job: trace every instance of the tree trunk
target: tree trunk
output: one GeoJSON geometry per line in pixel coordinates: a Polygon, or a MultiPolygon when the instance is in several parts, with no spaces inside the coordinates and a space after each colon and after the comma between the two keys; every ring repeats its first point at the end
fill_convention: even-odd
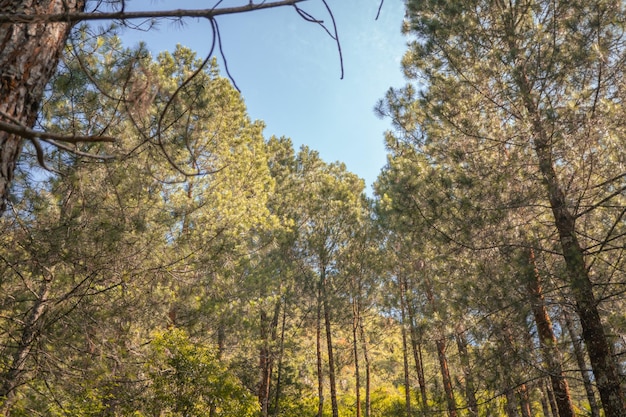
{"type": "Polygon", "coordinates": [[[407,343],[406,320],[406,313],[405,290],[404,281],[400,278],[398,278],[400,286],[401,321],[401,330],[403,353],[404,386],[405,390],[405,408],[407,417],[412,416],[411,407],[411,399],[410,390],[409,371],[408,360],[407,343]]]}
{"type": "Polygon", "coordinates": [[[467,350],[467,343],[463,328],[457,329],[456,338],[457,347],[459,352],[460,360],[463,370],[465,381],[466,398],[469,414],[470,417],[478,417],[478,405],[476,397],[473,377],[471,370],[468,351],[467,350]]]}
{"type": "Polygon", "coordinates": [[[540,386],[539,390],[540,392],[540,396],[542,409],[544,417],[553,417],[550,411],[550,408],[548,404],[547,396],[544,389],[540,386]]]}
{"type": "Polygon", "coordinates": [[[367,341],[366,340],[364,328],[362,320],[360,320],[359,325],[361,340],[363,354],[365,365],[365,417],[370,417],[371,411],[370,385],[371,379],[371,372],[369,356],[367,341]]]}
{"type": "Polygon", "coordinates": [[[283,364],[284,346],[285,335],[286,321],[286,301],[284,301],[285,304],[283,308],[281,328],[278,357],[277,371],[276,384],[274,406],[273,415],[276,417],[278,416],[280,407],[280,402],[282,375],[283,364]]]}
{"type": "Polygon", "coordinates": [[[36,301],[27,315],[24,322],[21,336],[7,371],[0,375],[0,401],[4,398],[4,402],[0,406],[0,416],[8,417],[15,401],[16,389],[24,383],[26,374],[26,363],[40,334],[42,318],[45,312],[51,285],[51,277],[45,277],[38,292],[36,301]]]}
{"type": "MultiPolygon", "coordinates": [[[[439,338],[436,342],[437,351],[446,399],[449,417],[457,417],[456,404],[452,385],[452,381],[449,370],[448,363],[445,351],[446,351],[446,346],[445,339],[439,338]]],[[[434,297],[430,283],[426,278],[426,295],[433,311],[437,311],[436,308],[434,297]]]]}
{"type": "Polygon", "coordinates": [[[583,338],[587,347],[592,367],[606,417],[623,417],[625,412],[624,401],[617,364],[613,357],[600,316],[589,273],[585,263],[584,254],[577,237],[575,225],[576,218],[569,207],[554,167],[553,150],[550,137],[545,130],[533,96],[531,84],[522,70],[516,81],[531,122],[535,154],[536,154],[553,215],[556,228],[558,232],[563,255],[583,332],[583,338]]]}
{"type": "Polygon", "coordinates": [[[326,335],[329,372],[329,377],[331,400],[332,413],[333,417],[339,417],[337,400],[336,379],[334,360],[330,311],[326,289],[327,287],[327,279],[325,269],[322,269],[321,280],[322,278],[322,297],[324,313],[324,319],[326,335]]]}
{"type": "Polygon", "coordinates": [[[564,312],[565,327],[567,328],[572,344],[573,349],[582,378],[592,417],[600,417],[599,406],[598,406],[593,387],[585,359],[583,350],[581,346],[581,342],[575,330],[572,322],[567,312],[564,312]]]}
{"type": "Polygon", "coordinates": [[[555,397],[559,413],[558,417],[574,417],[574,411],[569,390],[569,386],[562,369],[561,356],[557,346],[557,340],[554,334],[552,324],[546,308],[541,281],[541,277],[537,268],[533,249],[530,249],[524,256],[527,260],[526,282],[534,318],[536,323],[539,340],[547,370],[555,397]]]}
{"type": "Polygon", "coordinates": [[[511,388],[507,388],[505,395],[506,400],[505,409],[507,417],[519,417],[518,404],[515,394],[514,390],[511,388]]]}
{"type": "Polygon", "coordinates": [[[323,395],[323,371],[322,356],[321,333],[322,297],[322,285],[320,281],[318,288],[316,314],[316,344],[318,389],[318,417],[323,417],[324,396],[323,395]]]}
{"type": "MultiPolygon", "coordinates": [[[[410,333],[410,337],[415,367],[417,375],[421,398],[421,407],[424,414],[428,412],[428,407],[426,387],[423,365],[421,345],[416,324],[416,316],[412,301],[407,300],[407,312],[409,316],[410,333]]],[[[408,292],[408,280],[406,280],[406,286],[408,292]]]]}
{"type": "Polygon", "coordinates": [[[519,398],[520,406],[522,414],[522,417],[532,417],[533,415],[529,397],[527,385],[526,384],[522,384],[517,391],[519,398]]]}
{"type": "Polygon", "coordinates": [[[260,379],[258,396],[261,409],[261,413],[262,417],[268,417],[269,413],[269,407],[271,388],[271,381],[273,369],[274,359],[272,347],[277,337],[277,329],[280,312],[280,301],[278,301],[275,306],[271,322],[267,323],[267,314],[262,310],[260,314],[261,323],[260,328],[262,345],[259,352],[259,359],[260,379]]]}
{"type": "Polygon", "coordinates": [[[358,339],[358,325],[360,320],[358,302],[354,296],[352,301],[353,313],[352,331],[353,341],[353,349],[355,372],[354,370],[355,380],[356,408],[356,417],[361,417],[361,391],[360,373],[359,362],[358,339]]]}
{"type": "MultiPolygon", "coordinates": [[[[68,23],[12,23],[8,24],[0,24],[0,119],[9,123],[18,123],[31,129],[35,123],[45,86],[56,70],[60,55],[65,45],[72,25],[68,23]]],[[[22,145],[22,138],[0,130],[0,215],[4,212],[11,182],[22,145]]],[[[31,15],[50,13],[60,13],[64,11],[76,12],[84,10],[84,1],[66,0],[6,1],[0,1],[0,14],[10,14],[21,13],[31,15]]]]}
{"type": "Polygon", "coordinates": [[[558,414],[558,410],[554,394],[549,383],[546,380],[544,388],[547,395],[550,406],[551,411],[553,416],[556,417],[558,414]]]}

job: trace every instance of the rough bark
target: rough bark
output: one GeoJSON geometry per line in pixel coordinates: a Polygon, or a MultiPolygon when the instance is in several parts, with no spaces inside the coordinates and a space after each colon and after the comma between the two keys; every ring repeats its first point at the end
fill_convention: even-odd
{"type": "Polygon", "coordinates": [[[356,297],[354,297],[352,302],[353,312],[352,332],[353,340],[353,348],[354,364],[355,368],[354,372],[355,378],[356,410],[355,413],[357,417],[361,417],[361,385],[360,374],[359,361],[358,338],[358,329],[360,320],[358,303],[356,297]]]}
{"type": "Polygon", "coordinates": [[[409,373],[407,340],[406,321],[406,312],[405,289],[404,282],[400,277],[400,293],[401,315],[401,330],[403,353],[404,386],[405,392],[405,408],[407,417],[412,416],[411,407],[411,401],[410,388],[409,373]]]}
{"type": "Polygon", "coordinates": [[[527,386],[526,384],[522,384],[517,391],[519,398],[521,412],[523,417],[532,417],[533,415],[527,386]]]}
{"type": "Polygon", "coordinates": [[[317,368],[318,390],[318,417],[323,417],[324,396],[323,395],[323,377],[322,354],[321,334],[322,308],[322,295],[321,282],[318,286],[316,313],[316,352],[317,368]]]}
{"type": "Polygon", "coordinates": [[[359,322],[359,327],[363,354],[365,365],[365,417],[370,417],[371,411],[371,399],[370,395],[371,381],[371,368],[369,356],[369,352],[364,329],[363,321],[361,319],[359,322]]]}
{"type": "Polygon", "coordinates": [[[575,330],[572,322],[566,311],[564,314],[565,326],[567,329],[572,342],[572,346],[583,382],[591,413],[591,417],[600,417],[599,405],[598,405],[586,362],[584,352],[581,345],[581,342],[575,330]]]}
{"type": "Polygon", "coordinates": [[[583,331],[583,338],[586,344],[606,417],[622,417],[625,411],[624,402],[617,365],[615,361],[602,324],[593,287],[585,261],[584,254],[576,233],[576,218],[566,200],[564,191],[556,173],[551,140],[543,125],[537,106],[534,101],[530,82],[523,71],[516,78],[523,102],[531,123],[535,153],[553,216],[569,278],[569,282],[576,304],[577,312],[580,318],[583,331]]]}
{"type": "Polygon", "coordinates": [[[277,337],[277,329],[280,311],[280,302],[276,302],[271,322],[268,322],[266,311],[261,311],[261,318],[260,335],[262,342],[259,353],[259,359],[260,379],[258,396],[261,407],[261,416],[266,417],[269,415],[269,408],[271,387],[271,383],[274,361],[274,356],[272,351],[272,347],[277,337]]]}
{"type": "Polygon", "coordinates": [[[37,297],[30,311],[25,318],[21,336],[11,360],[10,364],[6,371],[0,374],[0,401],[5,400],[0,406],[0,415],[8,417],[15,402],[17,388],[22,385],[25,381],[27,374],[26,364],[34,346],[40,334],[41,325],[48,301],[48,297],[51,285],[51,277],[46,277],[42,283],[38,292],[37,297]]]}
{"type": "Polygon", "coordinates": [[[324,315],[324,321],[326,336],[329,373],[329,377],[331,400],[332,413],[333,417],[339,417],[337,398],[336,381],[336,377],[334,361],[333,344],[330,313],[330,308],[326,291],[327,285],[326,269],[322,269],[321,279],[322,281],[322,296],[324,315]]]}
{"type": "MultiPolygon", "coordinates": [[[[446,344],[445,339],[439,338],[436,342],[436,346],[444,390],[447,404],[448,414],[449,417],[457,417],[457,408],[453,390],[452,381],[450,374],[446,353],[446,344]]],[[[436,311],[436,305],[433,292],[430,283],[426,279],[426,296],[434,311],[436,311]]]]}
{"type": "MultiPolygon", "coordinates": [[[[43,23],[0,23],[0,119],[6,122],[17,123],[28,128],[32,128],[36,120],[45,87],[56,70],[60,55],[66,43],[72,24],[64,22],[52,23],[43,23]]],[[[4,212],[14,171],[19,157],[23,141],[21,137],[0,130],[0,215],[4,212]]],[[[45,0],[15,1],[1,0],[0,5],[0,14],[12,15],[16,14],[35,15],[47,13],[80,12],[84,11],[84,1],[70,0],[45,0]]]]}
{"type": "Polygon", "coordinates": [[[559,414],[558,417],[574,417],[574,410],[570,395],[569,386],[562,369],[562,361],[560,352],[557,346],[557,340],[554,334],[552,324],[546,308],[541,281],[541,277],[537,268],[534,251],[531,248],[526,255],[527,259],[526,283],[530,299],[533,314],[537,328],[540,344],[547,370],[555,397],[559,414]]]}
{"type": "Polygon", "coordinates": [[[469,416],[474,417],[478,416],[478,405],[475,393],[475,386],[473,376],[471,370],[469,356],[467,349],[467,341],[464,333],[464,329],[458,328],[455,336],[461,364],[463,370],[465,381],[466,398],[469,416]]]}
{"type": "MultiPolygon", "coordinates": [[[[428,412],[428,404],[425,379],[423,365],[421,344],[416,323],[416,316],[412,301],[407,300],[407,312],[409,316],[410,333],[410,337],[413,355],[420,393],[421,399],[421,406],[423,414],[428,412]]],[[[408,281],[407,283],[407,290],[408,288],[408,281]]]]}
{"type": "Polygon", "coordinates": [[[281,322],[281,330],[279,342],[278,362],[277,367],[276,385],[274,403],[274,408],[273,413],[274,417],[279,416],[280,404],[281,388],[283,364],[284,346],[285,337],[286,321],[286,304],[283,309],[281,322]]]}

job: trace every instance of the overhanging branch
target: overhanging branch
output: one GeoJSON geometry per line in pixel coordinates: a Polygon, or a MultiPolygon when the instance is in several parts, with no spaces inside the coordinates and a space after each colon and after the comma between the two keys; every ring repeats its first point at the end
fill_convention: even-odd
{"type": "Polygon", "coordinates": [[[106,20],[122,20],[172,18],[213,18],[222,15],[235,14],[279,7],[286,6],[293,6],[308,0],[280,0],[282,1],[264,2],[256,4],[252,2],[246,5],[234,7],[213,8],[199,9],[182,9],[155,11],[144,11],[128,12],[124,11],[110,12],[86,12],[43,14],[0,14],[0,23],[52,23],[57,22],[76,23],[85,21],[106,20]]]}

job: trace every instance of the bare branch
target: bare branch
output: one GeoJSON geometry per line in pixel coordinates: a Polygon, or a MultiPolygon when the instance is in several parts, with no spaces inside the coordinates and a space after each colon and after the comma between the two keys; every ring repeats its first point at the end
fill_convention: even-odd
{"type": "Polygon", "coordinates": [[[44,139],[40,139],[45,142],[62,150],[66,151],[75,155],[95,159],[106,160],[110,160],[115,159],[115,156],[109,155],[100,155],[84,152],[61,143],[55,141],[51,139],[44,139]]]}
{"type": "Polygon", "coordinates": [[[205,9],[180,9],[172,10],[127,12],[123,9],[116,12],[86,12],[66,13],[44,14],[0,14],[0,23],[50,23],[59,22],[76,23],[85,21],[106,20],[121,20],[171,18],[214,18],[218,16],[248,12],[285,6],[292,6],[308,0],[280,0],[282,1],[264,2],[256,4],[252,2],[243,6],[205,9]]]}
{"type": "Polygon", "coordinates": [[[70,135],[65,135],[32,130],[24,126],[0,121],[0,130],[19,136],[26,139],[33,140],[33,139],[52,140],[70,143],[91,142],[91,143],[98,142],[115,142],[117,138],[106,136],[92,136],[70,135]]]}

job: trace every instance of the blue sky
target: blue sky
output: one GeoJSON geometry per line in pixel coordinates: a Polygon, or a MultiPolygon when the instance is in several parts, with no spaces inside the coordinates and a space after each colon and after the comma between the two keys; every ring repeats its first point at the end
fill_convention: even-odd
{"type": "MultiPolygon", "coordinates": [[[[345,74],[342,81],[337,45],[319,26],[306,22],[290,7],[222,17],[218,19],[222,37],[222,43],[230,71],[244,98],[251,118],[263,120],[266,124],[265,135],[289,136],[297,147],[304,144],[318,151],[324,160],[345,162],[349,170],[364,178],[367,186],[371,185],[386,162],[383,134],[390,127],[389,120],[379,120],[372,111],[376,103],[389,88],[403,86],[404,80],[399,63],[406,48],[406,40],[400,32],[404,9],[403,1],[385,0],[379,19],[375,20],[380,0],[327,0],[336,20],[343,54],[345,74]]],[[[162,21],[156,31],[144,32],[126,29],[120,35],[129,47],[143,40],[154,54],[164,50],[173,50],[178,42],[205,57],[212,42],[209,22],[189,19],[182,25],[162,21]]],[[[196,0],[131,1],[132,9],[202,8],[215,3],[196,0]]],[[[330,17],[319,0],[310,0],[301,4],[303,9],[332,27],[330,17]]],[[[221,6],[237,5],[243,2],[225,0],[221,6]]]]}

